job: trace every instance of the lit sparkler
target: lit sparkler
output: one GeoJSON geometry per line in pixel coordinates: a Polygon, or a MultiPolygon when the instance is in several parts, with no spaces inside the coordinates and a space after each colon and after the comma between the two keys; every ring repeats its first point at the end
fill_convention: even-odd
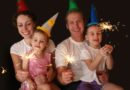
{"type": "Polygon", "coordinates": [[[67,68],[70,68],[71,65],[74,61],[74,57],[69,55],[66,55],[66,58],[65,63],[67,68]]]}
{"type": "Polygon", "coordinates": [[[32,54],[27,54],[23,55],[24,60],[25,59],[29,59],[33,57],[35,52],[30,53],[32,54]]]}
{"type": "Polygon", "coordinates": [[[1,68],[1,74],[3,74],[7,73],[7,70],[2,67],[1,68]]]}
{"type": "Polygon", "coordinates": [[[99,25],[102,30],[107,30],[112,31],[113,27],[112,23],[111,25],[110,22],[102,22],[100,23],[99,24],[99,25]]]}

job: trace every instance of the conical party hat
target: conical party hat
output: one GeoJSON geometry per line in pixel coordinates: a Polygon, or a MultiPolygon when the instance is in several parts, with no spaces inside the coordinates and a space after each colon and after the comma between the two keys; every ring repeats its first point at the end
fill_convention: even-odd
{"type": "Polygon", "coordinates": [[[91,9],[89,19],[87,26],[95,25],[98,24],[98,18],[97,20],[96,10],[93,4],[91,4],[91,9]]]}
{"type": "Polygon", "coordinates": [[[21,12],[24,11],[29,10],[24,0],[17,0],[17,5],[18,9],[17,7],[17,12],[21,12]]]}
{"type": "Polygon", "coordinates": [[[73,10],[79,10],[79,9],[75,1],[73,0],[69,0],[69,8],[68,12],[72,11],[73,10]]]}
{"type": "Polygon", "coordinates": [[[57,13],[53,16],[46,22],[41,26],[38,26],[37,29],[40,30],[44,31],[50,38],[51,34],[50,35],[53,25],[54,27],[54,25],[59,13],[57,13]]]}

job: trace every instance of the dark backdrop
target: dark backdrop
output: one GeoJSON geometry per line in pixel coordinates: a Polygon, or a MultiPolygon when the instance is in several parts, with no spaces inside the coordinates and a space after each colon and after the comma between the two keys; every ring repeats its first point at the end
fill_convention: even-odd
{"type": "MultiPolygon", "coordinates": [[[[99,19],[103,18],[105,20],[109,20],[113,23],[115,24],[120,21],[120,26],[119,24],[118,29],[119,31],[112,32],[110,36],[109,34],[109,39],[114,47],[114,51],[113,55],[114,59],[114,67],[110,75],[110,81],[114,83],[118,84],[124,87],[125,89],[126,90],[130,90],[129,69],[129,65],[130,61],[128,50],[129,52],[129,34],[128,32],[130,28],[128,27],[129,15],[128,1],[124,0],[93,0],[94,3],[96,7],[98,14],[99,19]]],[[[17,31],[13,26],[11,20],[13,15],[16,11],[16,0],[4,0],[0,2],[0,67],[3,66],[7,71],[8,72],[3,75],[0,74],[0,90],[17,90],[19,86],[19,83],[17,82],[15,78],[14,71],[9,51],[10,51],[10,46],[21,39],[17,31]]],[[[54,41],[56,45],[69,36],[69,34],[65,27],[65,20],[64,20],[66,12],[68,8],[68,0],[26,0],[26,2],[29,8],[37,15],[38,15],[38,24],[40,25],[57,12],[59,12],[60,13],[55,25],[52,30],[52,38],[54,41]]],[[[88,14],[90,7],[90,0],[76,0],[81,10],[86,18],[88,18],[88,14]]]]}

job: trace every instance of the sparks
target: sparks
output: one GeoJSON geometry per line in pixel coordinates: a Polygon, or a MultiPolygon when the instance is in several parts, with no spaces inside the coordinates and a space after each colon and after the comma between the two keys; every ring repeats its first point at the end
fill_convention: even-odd
{"type": "Polygon", "coordinates": [[[66,58],[65,62],[66,66],[68,66],[74,62],[74,60],[73,56],[67,55],[66,54],[66,58]]]}
{"type": "Polygon", "coordinates": [[[113,25],[112,25],[108,22],[101,22],[99,25],[102,30],[107,30],[112,31],[113,29],[113,25]]]}
{"type": "Polygon", "coordinates": [[[1,69],[1,74],[4,74],[8,71],[2,67],[1,66],[2,71],[1,69]]]}
{"type": "Polygon", "coordinates": [[[33,57],[35,53],[35,52],[30,53],[32,54],[26,54],[22,56],[23,60],[25,59],[29,59],[33,57]]]}

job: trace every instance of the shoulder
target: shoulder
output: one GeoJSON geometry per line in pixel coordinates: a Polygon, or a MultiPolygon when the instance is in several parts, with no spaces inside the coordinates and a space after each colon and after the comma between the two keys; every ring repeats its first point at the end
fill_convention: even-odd
{"type": "Polygon", "coordinates": [[[21,41],[19,41],[13,44],[10,49],[11,51],[15,49],[17,50],[24,46],[24,43],[22,39],[21,41]]]}
{"type": "Polygon", "coordinates": [[[65,47],[69,44],[70,40],[69,38],[66,39],[62,41],[62,42],[57,45],[57,48],[61,48],[65,47]]]}

